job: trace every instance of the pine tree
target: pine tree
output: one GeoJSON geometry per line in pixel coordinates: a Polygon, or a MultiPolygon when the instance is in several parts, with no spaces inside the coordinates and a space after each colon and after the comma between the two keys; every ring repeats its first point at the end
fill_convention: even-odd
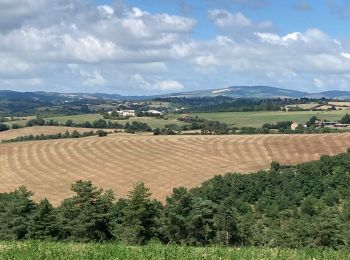
{"type": "Polygon", "coordinates": [[[105,192],[101,189],[94,187],[90,181],[83,181],[79,180],[71,186],[71,190],[77,194],[73,197],[64,201],[59,209],[60,213],[60,217],[59,221],[62,228],[60,235],[73,240],[82,241],[99,241],[111,239],[112,235],[109,229],[109,224],[111,220],[111,214],[110,210],[112,206],[114,198],[113,192],[109,190],[105,192]]]}
{"type": "Polygon", "coordinates": [[[53,239],[57,238],[58,234],[58,227],[57,223],[56,212],[50,202],[46,199],[41,200],[29,220],[28,227],[28,232],[27,237],[33,239],[53,239]]]}
{"type": "Polygon", "coordinates": [[[169,242],[182,243],[186,243],[188,234],[188,218],[191,211],[193,207],[193,200],[186,188],[180,187],[182,188],[174,188],[171,196],[167,198],[167,203],[165,207],[164,217],[162,221],[164,226],[164,232],[166,237],[169,242]]]}
{"type": "Polygon", "coordinates": [[[214,220],[214,216],[216,212],[216,205],[212,201],[199,198],[194,201],[193,209],[190,214],[187,220],[188,224],[188,233],[189,237],[188,240],[190,244],[197,245],[206,245],[214,241],[216,234],[216,226],[214,220]]]}
{"type": "Polygon", "coordinates": [[[135,185],[133,191],[130,192],[128,196],[128,203],[124,209],[124,213],[123,224],[118,227],[119,235],[122,240],[130,244],[143,244],[151,239],[155,237],[157,226],[156,224],[159,213],[161,206],[159,202],[155,202],[150,200],[151,193],[149,192],[149,188],[145,187],[144,183],[140,182],[135,185]]]}
{"type": "Polygon", "coordinates": [[[28,222],[30,215],[33,211],[35,207],[35,204],[31,197],[34,194],[28,190],[25,186],[21,186],[13,192],[4,195],[2,195],[6,197],[2,199],[0,205],[0,239],[7,240],[17,240],[25,238],[28,231],[28,222]]]}
{"type": "Polygon", "coordinates": [[[219,207],[217,213],[214,218],[217,230],[217,241],[220,243],[228,246],[229,245],[237,244],[238,240],[237,216],[238,214],[237,210],[235,207],[235,201],[230,197],[223,201],[219,207]]]}
{"type": "Polygon", "coordinates": [[[347,114],[341,119],[340,123],[345,124],[350,124],[350,115],[348,114],[347,114]]]}

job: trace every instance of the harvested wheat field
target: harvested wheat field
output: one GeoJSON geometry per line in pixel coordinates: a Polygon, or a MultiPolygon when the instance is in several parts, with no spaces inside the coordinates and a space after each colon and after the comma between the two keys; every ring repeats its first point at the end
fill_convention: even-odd
{"type": "MultiPolygon", "coordinates": [[[[99,129],[85,128],[68,127],[62,126],[34,126],[32,127],[28,127],[16,129],[0,132],[0,141],[9,139],[13,139],[20,136],[35,135],[42,135],[40,134],[48,135],[61,133],[65,133],[67,131],[71,133],[75,130],[81,133],[85,132],[94,131],[98,130],[99,129]]],[[[105,130],[109,132],[114,130],[105,130]]]]}
{"type": "Polygon", "coordinates": [[[35,192],[35,199],[46,197],[56,205],[63,199],[71,195],[69,188],[70,184],[78,179],[91,180],[95,185],[107,188],[111,188],[115,191],[117,196],[124,196],[131,190],[134,183],[138,181],[143,181],[150,187],[154,197],[163,201],[167,195],[171,194],[172,189],[179,186],[192,187],[196,186],[216,175],[228,172],[238,172],[245,173],[268,168],[272,160],[285,164],[294,164],[318,159],[322,154],[333,155],[346,151],[350,145],[350,134],[291,135],[261,135],[239,136],[143,136],[111,135],[104,138],[92,137],[76,139],[52,140],[15,143],[0,145],[0,192],[10,191],[21,185],[25,185],[31,190],[35,192]]]}

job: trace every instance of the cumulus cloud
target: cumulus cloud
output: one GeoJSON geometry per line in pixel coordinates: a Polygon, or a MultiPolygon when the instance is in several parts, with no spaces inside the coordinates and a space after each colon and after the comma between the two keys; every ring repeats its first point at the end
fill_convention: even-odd
{"type": "MultiPolygon", "coordinates": [[[[122,4],[106,5],[96,5],[84,0],[0,0],[0,87],[24,90],[73,91],[95,91],[128,94],[154,94],[161,92],[177,91],[189,88],[206,88],[237,84],[264,84],[300,88],[327,88],[327,86],[345,88],[350,76],[350,49],[343,39],[335,39],[316,28],[300,32],[291,32],[283,35],[276,33],[275,26],[269,21],[255,21],[242,12],[231,12],[225,9],[209,9],[207,16],[218,30],[217,35],[209,39],[201,40],[193,38],[193,32],[196,25],[195,19],[166,13],[152,13],[134,6],[127,6],[122,4]]],[[[224,0],[227,2],[257,8],[268,1],[224,0]]]]}
{"type": "Polygon", "coordinates": [[[15,76],[16,78],[20,74],[22,75],[27,74],[31,72],[31,64],[22,61],[12,57],[1,56],[3,57],[0,57],[0,77],[7,78],[15,76]]]}
{"type": "Polygon", "coordinates": [[[348,59],[350,59],[350,53],[346,53],[344,52],[340,54],[342,55],[342,56],[348,59]]]}
{"type": "Polygon", "coordinates": [[[226,27],[248,27],[252,25],[252,24],[251,20],[246,17],[241,13],[240,12],[236,13],[233,14],[226,10],[222,10],[217,9],[213,10],[209,10],[208,15],[209,13],[209,18],[213,20],[216,25],[223,28],[226,27]]]}
{"type": "Polygon", "coordinates": [[[145,89],[151,90],[168,91],[182,90],[185,86],[183,84],[176,80],[168,80],[150,79],[146,79],[142,76],[140,74],[136,74],[132,76],[132,80],[141,86],[145,89]]]}
{"type": "Polygon", "coordinates": [[[184,87],[185,86],[181,83],[175,80],[163,80],[165,81],[160,81],[156,82],[155,86],[156,88],[161,90],[164,91],[182,90],[184,87]]]}
{"type": "Polygon", "coordinates": [[[271,21],[254,22],[240,12],[234,13],[224,9],[213,9],[208,11],[208,16],[210,20],[214,22],[217,27],[227,32],[232,33],[238,33],[242,36],[247,37],[246,33],[250,33],[254,31],[272,31],[275,29],[271,21]]]}
{"type": "Polygon", "coordinates": [[[285,35],[281,35],[269,33],[255,33],[255,37],[243,43],[230,36],[219,36],[214,40],[207,42],[198,42],[191,48],[192,54],[188,56],[197,57],[192,60],[194,65],[200,68],[217,68],[213,71],[221,71],[228,70],[227,74],[235,75],[252,84],[256,84],[255,80],[262,82],[273,82],[277,85],[285,87],[295,87],[301,89],[307,87],[311,89],[315,84],[315,78],[322,80],[323,84],[318,84],[317,88],[338,87],[345,87],[345,83],[350,74],[350,55],[343,51],[344,46],[339,41],[335,41],[329,36],[323,32],[317,29],[310,29],[304,32],[295,32],[285,35]],[[253,77],[253,81],[248,80],[253,77]],[[302,87],[298,84],[302,83],[302,87]]]}
{"type": "MultiPolygon", "coordinates": [[[[188,39],[195,24],[195,19],[164,13],[152,14],[139,8],[122,5],[104,5],[96,6],[88,1],[80,0],[60,0],[52,2],[47,0],[0,0],[0,57],[4,56],[0,63],[0,75],[1,79],[18,76],[20,78],[27,76],[30,83],[30,72],[40,73],[40,68],[45,67],[54,71],[42,73],[50,77],[61,71],[67,81],[79,82],[73,79],[80,79],[81,85],[90,86],[103,86],[114,80],[102,76],[101,71],[112,65],[119,70],[121,65],[140,68],[145,64],[155,68],[153,64],[163,64],[157,67],[159,75],[165,72],[166,62],[178,59],[177,55],[172,50],[174,46],[188,39]],[[69,64],[79,64],[80,72],[73,71],[69,64]]],[[[165,81],[163,84],[161,80],[157,89],[180,88],[180,84],[165,81]]]]}
{"type": "Polygon", "coordinates": [[[32,18],[36,15],[46,6],[47,2],[44,0],[0,0],[0,29],[5,30],[4,29],[8,30],[21,25],[25,20],[32,18]]]}
{"type": "Polygon", "coordinates": [[[68,66],[72,72],[74,74],[78,77],[79,77],[80,82],[82,82],[82,85],[90,87],[102,86],[107,82],[106,80],[97,69],[91,70],[93,71],[88,71],[81,68],[80,67],[78,64],[68,64],[68,66]]]}

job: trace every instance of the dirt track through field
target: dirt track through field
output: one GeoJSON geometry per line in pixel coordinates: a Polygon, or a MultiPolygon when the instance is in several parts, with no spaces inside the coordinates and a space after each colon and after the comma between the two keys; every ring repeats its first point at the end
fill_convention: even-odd
{"type": "Polygon", "coordinates": [[[318,159],[322,154],[333,155],[346,151],[350,146],[350,134],[305,135],[261,135],[239,136],[139,136],[113,135],[103,138],[95,137],[13,143],[0,145],[0,192],[10,191],[21,185],[25,185],[31,190],[35,192],[35,199],[46,197],[56,205],[63,199],[71,195],[69,188],[70,184],[79,179],[90,180],[96,185],[106,188],[112,188],[116,193],[118,197],[126,195],[136,181],[143,181],[150,187],[154,197],[161,200],[171,193],[172,189],[179,186],[192,187],[196,186],[216,175],[231,172],[238,172],[245,173],[268,168],[272,160],[285,164],[293,164],[318,159]]]}

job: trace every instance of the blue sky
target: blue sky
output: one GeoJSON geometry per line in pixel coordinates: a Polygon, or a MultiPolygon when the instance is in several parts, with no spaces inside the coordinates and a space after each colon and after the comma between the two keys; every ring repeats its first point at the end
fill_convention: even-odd
{"type": "MultiPolygon", "coordinates": [[[[178,15],[186,15],[190,17],[194,17],[198,22],[195,28],[195,33],[194,37],[202,38],[211,38],[215,33],[215,29],[207,18],[207,11],[214,8],[230,10],[232,12],[241,12],[255,20],[270,20],[276,25],[276,29],[282,34],[286,34],[292,31],[304,31],[310,28],[318,28],[335,37],[350,37],[350,21],[340,17],[338,13],[332,9],[330,4],[326,4],[330,1],[316,0],[303,1],[287,0],[273,0],[267,1],[266,7],[252,8],[251,6],[242,4],[235,4],[231,1],[189,0],[185,1],[169,0],[125,0],[124,3],[132,6],[136,6],[153,13],[160,13],[165,12],[178,15]],[[309,10],[300,10],[297,6],[310,6],[309,10]],[[188,10],[184,11],[186,5],[188,10]]],[[[344,2],[348,9],[350,13],[350,1],[339,1],[335,1],[341,9],[344,2]]],[[[113,0],[97,0],[95,4],[113,4],[113,0]]]]}
{"type": "Polygon", "coordinates": [[[2,89],[58,91],[63,92],[103,92],[133,95],[155,94],[200,89],[220,88],[235,85],[266,85],[315,92],[333,89],[350,90],[350,0],[150,0],[0,0],[0,84],[2,89]]]}

